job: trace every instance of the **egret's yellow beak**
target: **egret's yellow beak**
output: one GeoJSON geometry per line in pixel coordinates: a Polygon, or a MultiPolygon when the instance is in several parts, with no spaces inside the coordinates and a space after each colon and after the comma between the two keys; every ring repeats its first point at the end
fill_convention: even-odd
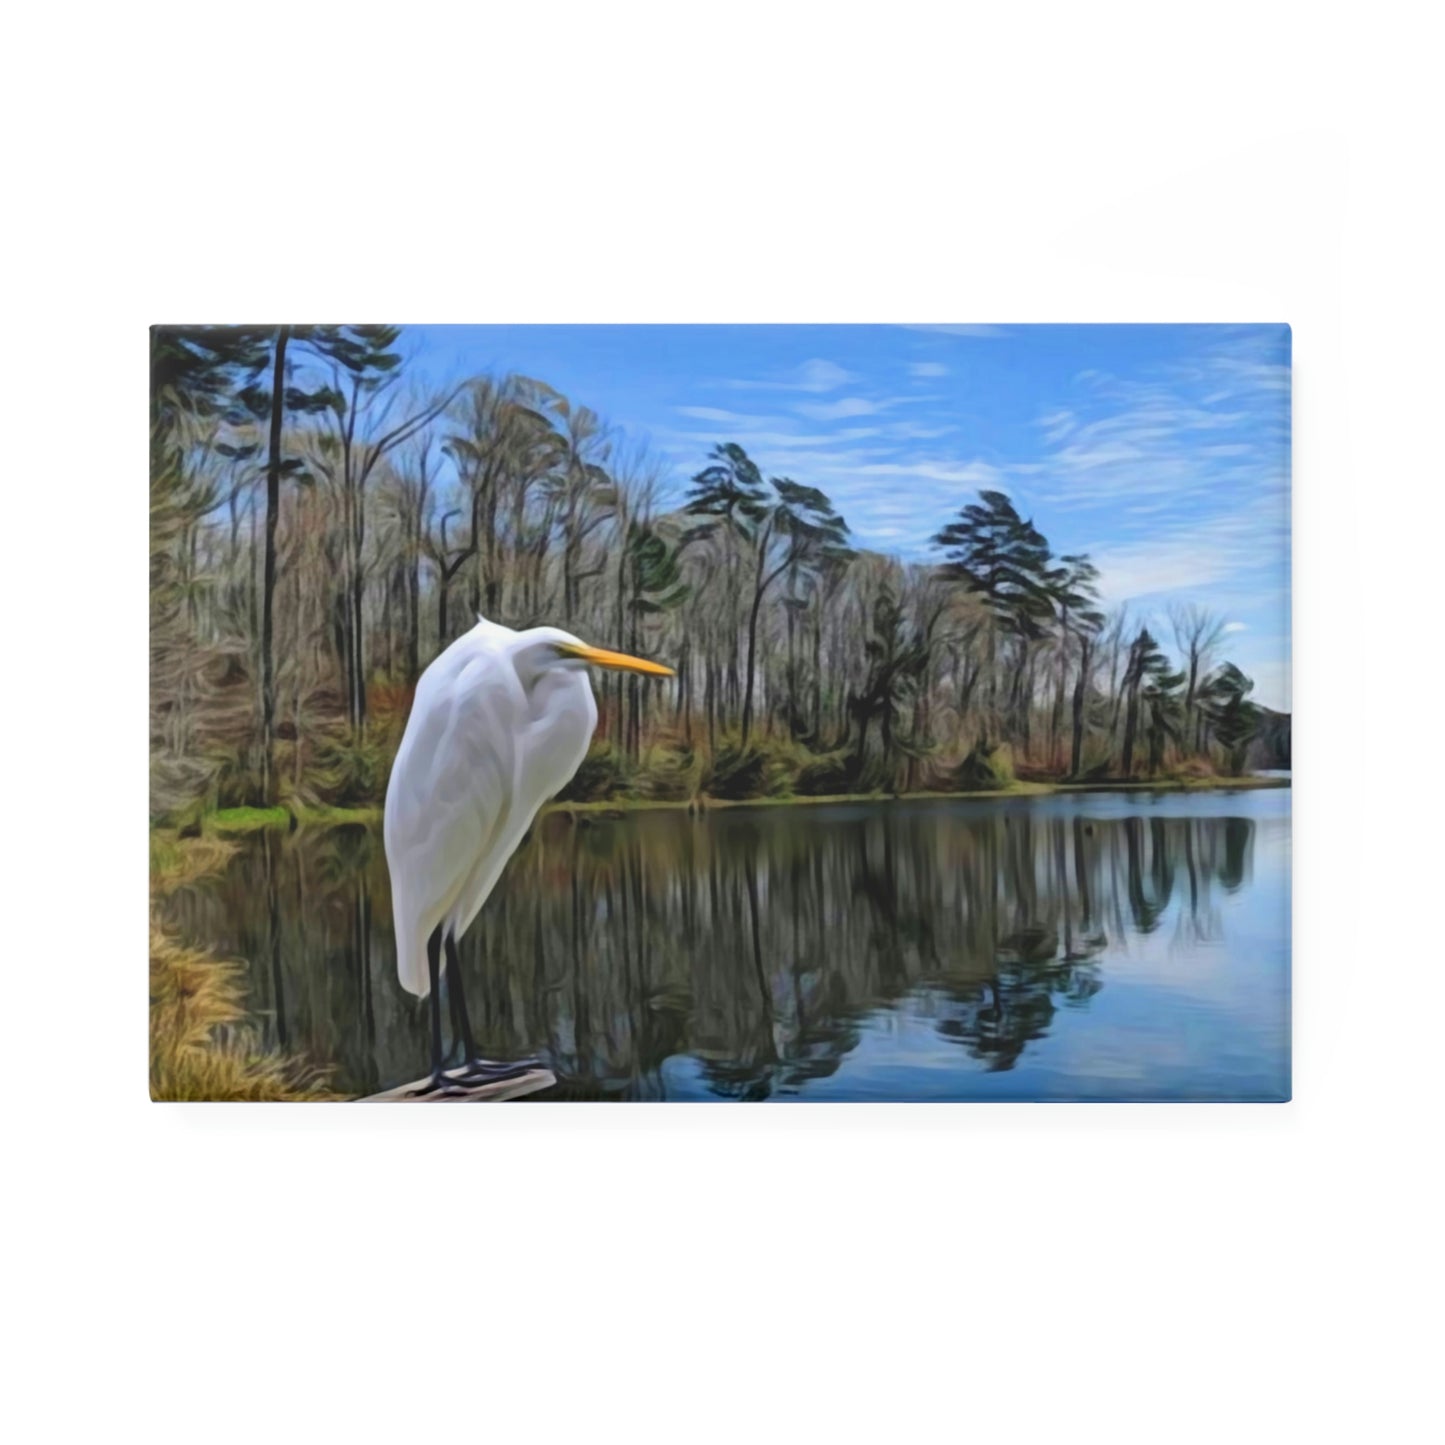
{"type": "Polygon", "coordinates": [[[650,676],[665,677],[676,676],[673,669],[659,663],[625,654],[582,644],[558,643],[558,651],[564,655],[579,658],[591,664],[615,670],[623,670],[650,676]]]}

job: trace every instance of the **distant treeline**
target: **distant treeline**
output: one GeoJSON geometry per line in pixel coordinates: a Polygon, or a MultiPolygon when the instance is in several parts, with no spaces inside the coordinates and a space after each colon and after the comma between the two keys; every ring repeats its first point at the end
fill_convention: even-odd
{"type": "Polygon", "coordinates": [[[722,796],[996,787],[1017,777],[1122,778],[1288,766],[1289,720],[1250,701],[1251,680],[1221,656],[1224,620],[1202,605],[1172,607],[1163,625],[1100,607],[1097,570],[1087,555],[1060,555],[1002,492],[984,491],[938,524],[936,564],[908,563],[858,547],[829,497],[803,480],[769,476],[735,443],[716,445],[675,510],[661,510],[665,466],[539,379],[483,376],[442,392],[417,389],[404,374],[397,327],[310,327],[156,329],[152,334],[151,499],[151,658],[152,816],[245,803],[364,805],[380,801],[417,676],[479,614],[517,628],[545,622],[676,667],[675,682],[599,675],[599,738],[568,794],[581,798],[722,796]]]}

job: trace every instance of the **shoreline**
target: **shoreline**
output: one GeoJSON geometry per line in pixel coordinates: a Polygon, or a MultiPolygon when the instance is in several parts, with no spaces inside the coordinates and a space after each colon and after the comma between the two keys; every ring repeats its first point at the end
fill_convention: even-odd
{"type": "Polygon", "coordinates": [[[948,803],[976,800],[992,801],[1069,794],[1131,792],[1164,793],[1224,792],[1290,788],[1291,778],[1243,777],[1231,779],[1190,780],[1162,779],[1103,782],[1018,782],[1006,788],[960,792],[918,791],[894,794],[883,792],[810,796],[798,795],[736,799],[695,798],[688,800],[619,799],[585,802],[554,802],[544,805],[539,816],[554,813],[602,814],[657,810],[690,810],[703,813],[738,808],[910,802],[926,801],[948,803]]]}
{"type": "MultiPolygon", "coordinates": [[[[704,813],[741,808],[928,802],[951,803],[975,800],[989,801],[1071,794],[1134,792],[1154,794],[1247,791],[1293,787],[1290,777],[1245,776],[1237,778],[1182,779],[1146,779],[1078,782],[1017,782],[1005,788],[959,792],[918,791],[895,794],[878,792],[858,794],[769,796],[738,799],[689,798],[685,799],[618,798],[583,802],[552,801],[543,806],[539,816],[554,814],[602,816],[651,811],[685,811],[704,813]]],[[[382,808],[334,808],[289,810],[280,806],[271,809],[251,808],[226,809],[203,815],[198,821],[201,836],[235,837],[266,830],[286,831],[347,826],[375,827],[382,819],[382,808]]]]}

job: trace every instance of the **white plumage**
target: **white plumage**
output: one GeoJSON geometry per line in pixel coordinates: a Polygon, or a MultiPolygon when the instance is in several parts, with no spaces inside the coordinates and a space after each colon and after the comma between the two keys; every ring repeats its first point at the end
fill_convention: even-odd
{"type": "Polygon", "coordinates": [[[552,628],[519,633],[479,619],[478,625],[451,645],[422,675],[386,796],[384,838],[391,879],[399,978],[404,988],[422,998],[429,992],[426,944],[438,924],[459,938],[489,896],[504,866],[544,802],[567,783],[584,756],[596,722],[596,705],[583,665],[564,671],[536,667],[532,652],[577,640],[552,628]]]}
{"type": "Polygon", "coordinates": [[[430,993],[427,943],[439,926],[443,937],[459,939],[479,911],[542,805],[566,784],[584,758],[596,724],[597,710],[586,668],[589,663],[668,677],[670,668],[591,647],[557,628],[540,627],[518,632],[479,618],[477,626],[449,646],[423,673],[388,784],[383,840],[390,873],[400,983],[419,998],[430,993]]]}

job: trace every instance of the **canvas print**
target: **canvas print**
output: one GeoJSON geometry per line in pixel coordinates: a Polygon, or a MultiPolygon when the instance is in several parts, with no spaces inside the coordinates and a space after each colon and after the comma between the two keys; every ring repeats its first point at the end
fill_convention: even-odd
{"type": "Polygon", "coordinates": [[[426,326],[159,325],[150,332],[150,1091],[157,1100],[598,1101],[1281,1101],[1290,1097],[1290,334],[1286,325],[426,326]]]}

